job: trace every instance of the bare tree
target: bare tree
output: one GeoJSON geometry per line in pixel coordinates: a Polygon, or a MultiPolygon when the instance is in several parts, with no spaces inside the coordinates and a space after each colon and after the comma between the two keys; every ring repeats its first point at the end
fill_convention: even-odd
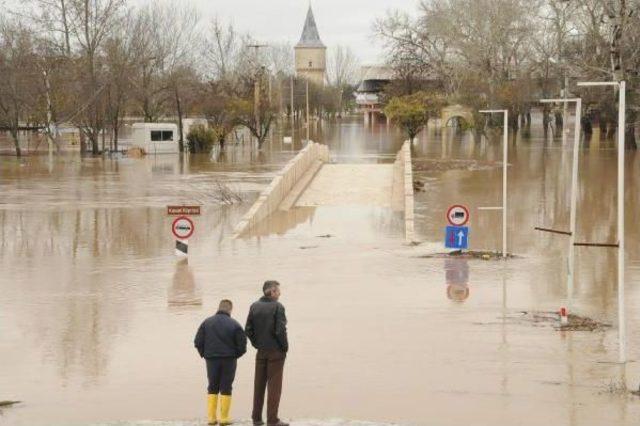
{"type": "Polygon", "coordinates": [[[19,131],[22,123],[28,122],[28,118],[35,110],[36,101],[34,98],[37,92],[35,89],[38,85],[38,79],[36,73],[36,60],[33,43],[29,30],[19,24],[12,24],[3,20],[0,24],[0,77],[0,126],[9,131],[14,142],[15,152],[19,158],[22,154],[19,141],[19,131]]]}
{"type": "Polygon", "coordinates": [[[77,76],[79,94],[82,99],[87,99],[86,109],[81,113],[77,115],[75,121],[84,137],[89,140],[94,155],[99,153],[99,138],[105,123],[104,92],[106,86],[102,80],[102,64],[100,60],[101,49],[109,35],[120,22],[125,0],[70,0],[70,23],[71,31],[79,47],[79,52],[77,76]]]}
{"type": "Polygon", "coordinates": [[[357,58],[349,46],[338,45],[337,46],[330,48],[329,57],[327,63],[327,76],[329,84],[336,87],[343,87],[357,82],[359,63],[357,58]]]}

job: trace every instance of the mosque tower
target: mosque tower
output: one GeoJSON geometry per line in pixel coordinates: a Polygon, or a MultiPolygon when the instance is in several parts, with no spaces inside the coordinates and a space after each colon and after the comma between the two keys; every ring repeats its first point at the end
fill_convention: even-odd
{"type": "Polygon", "coordinates": [[[322,42],[320,38],[312,10],[310,4],[300,40],[295,47],[295,64],[297,76],[305,78],[312,82],[320,85],[324,85],[326,76],[326,47],[322,42]]]}

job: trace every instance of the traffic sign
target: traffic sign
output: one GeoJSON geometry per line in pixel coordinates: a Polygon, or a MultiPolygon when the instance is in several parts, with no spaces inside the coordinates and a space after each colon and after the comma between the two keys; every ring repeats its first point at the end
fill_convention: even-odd
{"type": "Polygon", "coordinates": [[[182,216],[175,219],[172,224],[172,231],[175,237],[179,239],[185,240],[189,238],[193,234],[194,230],[194,225],[193,221],[189,218],[185,216],[182,216]]]}
{"type": "Polygon", "coordinates": [[[446,226],[445,246],[446,248],[457,249],[468,249],[468,244],[469,228],[461,226],[446,226]]]}
{"type": "Polygon", "coordinates": [[[454,205],[448,208],[447,215],[447,219],[450,225],[455,226],[463,226],[468,222],[470,217],[469,213],[469,209],[465,206],[461,205],[454,205]]]}

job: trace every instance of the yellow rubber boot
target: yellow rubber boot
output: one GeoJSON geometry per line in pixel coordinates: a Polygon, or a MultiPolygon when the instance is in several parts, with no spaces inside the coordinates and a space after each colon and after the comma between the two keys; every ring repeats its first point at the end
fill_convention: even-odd
{"type": "Polygon", "coordinates": [[[221,412],[220,425],[223,426],[230,425],[232,422],[230,417],[230,413],[231,403],[232,399],[230,395],[224,395],[220,395],[221,412]]]}
{"type": "Polygon", "coordinates": [[[217,410],[218,394],[208,394],[207,405],[208,425],[217,425],[217,410]]]}

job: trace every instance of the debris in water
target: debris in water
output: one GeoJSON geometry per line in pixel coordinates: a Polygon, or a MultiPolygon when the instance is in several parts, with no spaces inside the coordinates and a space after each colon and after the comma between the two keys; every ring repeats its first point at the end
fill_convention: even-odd
{"type": "Polygon", "coordinates": [[[304,246],[298,247],[302,250],[313,249],[318,247],[320,247],[316,245],[314,246],[304,246]]]}
{"type": "Polygon", "coordinates": [[[135,148],[131,148],[126,151],[126,156],[132,158],[141,158],[145,156],[146,155],[146,151],[142,148],[138,147],[133,147],[135,148]]]}
{"type": "Polygon", "coordinates": [[[21,403],[21,401],[5,400],[4,401],[0,401],[0,407],[6,407],[21,403]]]}
{"type": "MultiPolygon", "coordinates": [[[[604,386],[604,389],[599,394],[622,395],[626,395],[629,391],[626,384],[623,380],[611,380],[608,384],[604,386]]],[[[630,392],[633,393],[635,392],[630,392]]]]}
{"type": "MultiPolygon", "coordinates": [[[[479,259],[487,261],[490,260],[503,260],[502,253],[497,251],[477,251],[469,250],[467,251],[458,250],[450,252],[443,253],[443,252],[424,255],[418,256],[420,258],[432,259],[433,258],[443,258],[456,257],[466,259],[479,259]]],[[[520,258],[520,256],[515,255],[511,254],[507,254],[507,260],[512,259],[520,258]]]]}
{"type": "Polygon", "coordinates": [[[475,160],[436,159],[420,158],[413,158],[413,172],[444,172],[452,170],[464,170],[471,171],[486,170],[498,167],[501,164],[497,162],[482,162],[475,160]]]}
{"type": "Polygon", "coordinates": [[[332,238],[335,236],[331,234],[326,234],[324,235],[319,235],[315,237],[317,238],[332,238]]]}
{"type": "Polygon", "coordinates": [[[565,326],[560,324],[559,315],[557,312],[537,312],[521,311],[518,318],[511,317],[518,322],[529,322],[540,325],[549,325],[560,331],[599,331],[611,327],[611,325],[606,323],[600,322],[594,319],[573,314],[568,314],[568,322],[565,326]]]}

